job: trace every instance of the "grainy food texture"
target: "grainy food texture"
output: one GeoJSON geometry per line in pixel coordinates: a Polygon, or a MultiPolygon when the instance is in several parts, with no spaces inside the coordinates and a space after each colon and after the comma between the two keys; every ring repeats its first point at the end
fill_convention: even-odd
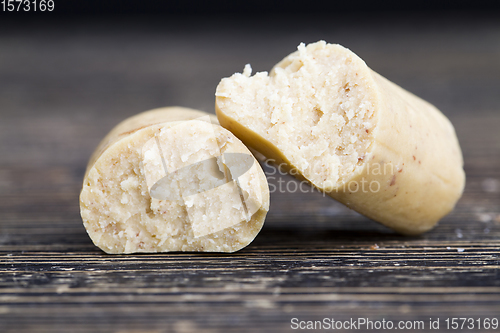
{"type": "Polygon", "coordinates": [[[200,111],[177,107],[170,107],[145,112],[130,118],[117,125],[102,141],[89,161],[80,196],[80,209],[85,228],[96,246],[108,253],[160,252],[179,251],[234,252],[248,245],[262,228],[269,205],[269,189],[262,169],[249,150],[231,133],[217,124],[216,118],[200,111]]]}
{"type": "Polygon", "coordinates": [[[249,64],[243,72],[221,80],[216,91],[216,113],[221,125],[231,131],[247,145],[279,164],[284,164],[298,178],[307,180],[312,185],[353,209],[403,234],[418,234],[429,230],[445,215],[451,211],[462,193],[465,182],[462,153],[452,124],[436,107],[396,85],[370,69],[356,54],[341,46],[320,41],[309,45],[300,44],[297,51],[286,57],[269,72],[261,72],[252,76],[249,64]]]}

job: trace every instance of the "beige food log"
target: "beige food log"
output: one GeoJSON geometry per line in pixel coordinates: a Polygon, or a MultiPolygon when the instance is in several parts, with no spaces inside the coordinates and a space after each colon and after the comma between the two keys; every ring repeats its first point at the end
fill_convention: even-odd
{"type": "Polygon", "coordinates": [[[269,191],[264,173],[248,149],[231,133],[217,124],[216,118],[200,111],[177,107],[172,107],[145,112],[130,118],[117,125],[102,141],[90,159],[84,179],[80,200],[81,215],[87,232],[95,244],[107,253],[160,252],[176,251],[234,252],[248,245],[261,229],[269,206],[269,191]]]}
{"type": "Polygon", "coordinates": [[[465,180],[461,151],[452,124],[436,107],[401,88],[373,71],[356,55],[344,47],[320,41],[306,46],[302,43],[296,52],[292,53],[275,66],[269,75],[265,71],[251,76],[251,68],[247,65],[243,73],[222,79],[216,90],[216,111],[220,124],[232,132],[250,147],[258,151],[277,164],[284,166],[299,178],[304,179],[349,207],[401,233],[416,234],[429,230],[445,215],[450,212],[461,195],[465,180]]]}

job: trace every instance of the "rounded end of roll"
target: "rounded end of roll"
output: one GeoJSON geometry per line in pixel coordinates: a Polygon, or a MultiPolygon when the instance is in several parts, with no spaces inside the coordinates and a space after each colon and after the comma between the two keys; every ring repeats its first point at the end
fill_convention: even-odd
{"type": "Polygon", "coordinates": [[[168,252],[174,251],[231,252],[237,251],[246,246],[254,239],[262,227],[269,207],[269,192],[266,178],[260,166],[248,149],[231,133],[218,125],[214,125],[206,113],[202,118],[178,121],[169,121],[144,127],[123,136],[107,147],[90,167],[85,177],[80,197],[81,215],[86,229],[94,244],[107,253],[168,252]]]}

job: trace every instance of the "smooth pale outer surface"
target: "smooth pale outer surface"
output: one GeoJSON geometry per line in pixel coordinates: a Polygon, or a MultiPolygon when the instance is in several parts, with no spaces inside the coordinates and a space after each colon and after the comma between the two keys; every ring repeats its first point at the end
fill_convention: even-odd
{"type": "MultiPolygon", "coordinates": [[[[462,155],[453,126],[437,108],[386,79],[370,69],[357,55],[342,46],[329,44],[322,41],[303,47],[286,57],[274,67],[268,79],[265,72],[250,76],[247,69],[242,73],[222,80],[217,87],[215,109],[220,124],[232,132],[251,148],[256,150],[279,165],[283,163],[286,169],[298,178],[308,181],[315,187],[360,213],[404,234],[419,234],[432,228],[440,219],[451,211],[462,193],[465,181],[462,155]],[[307,61],[326,62],[328,66],[340,68],[338,76],[356,83],[351,89],[362,89],[362,99],[370,102],[369,109],[373,109],[366,132],[364,153],[343,178],[335,178],[332,182],[319,183],[312,173],[301,166],[295,150],[279,148],[284,140],[279,140],[256,122],[269,121],[262,104],[256,109],[248,111],[248,100],[240,100],[238,93],[259,96],[256,100],[263,100],[267,98],[262,96],[265,86],[252,86],[251,80],[266,82],[277,80],[276,72],[288,66],[299,68],[307,61]],[[346,65],[334,63],[336,58],[347,59],[346,65]],[[360,190],[363,183],[367,190],[360,190]]],[[[335,111],[345,118],[360,111],[352,107],[335,111]]],[[[313,92],[314,96],[325,92],[327,82],[313,92]]],[[[339,131],[338,124],[330,123],[331,131],[339,131]]],[[[302,111],[300,106],[291,106],[292,113],[302,111]]],[[[306,130],[311,132],[315,129],[304,120],[304,124],[299,126],[309,126],[306,130]]],[[[274,105],[271,115],[279,108],[274,105]]],[[[322,161],[330,161],[331,154],[322,161]]]]}
{"type": "Polygon", "coordinates": [[[162,252],[179,251],[234,252],[248,245],[262,228],[269,206],[269,189],[263,171],[248,149],[230,132],[218,125],[215,117],[200,111],[179,107],[167,107],[142,113],[125,120],[112,129],[95,150],[88,164],[80,197],[80,209],[85,228],[95,245],[108,253],[162,252]],[[236,181],[229,174],[241,167],[237,158],[225,163],[221,156],[245,156],[252,166],[246,171],[245,166],[236,181]],[[178,196],[182,200],[159,199],[150,191],[156,183],[161,186],[155,190],[161,195],[178,196]],[[166,178],[165,165],[170,177],[166,178]],[[163,179],[167,185],[158,184],[163,179]]]}

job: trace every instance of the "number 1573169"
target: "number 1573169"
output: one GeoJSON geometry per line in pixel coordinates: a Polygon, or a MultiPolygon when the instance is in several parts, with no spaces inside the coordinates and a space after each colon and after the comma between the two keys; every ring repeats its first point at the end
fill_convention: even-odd
{"type": "Polygon", "coordinates": [[[21,12],[38,11],[42,12],[47,11],[53,11],[55,6],[54,0],[2,0],[0,2],[2,11],[7,12],[21,12]]]}

